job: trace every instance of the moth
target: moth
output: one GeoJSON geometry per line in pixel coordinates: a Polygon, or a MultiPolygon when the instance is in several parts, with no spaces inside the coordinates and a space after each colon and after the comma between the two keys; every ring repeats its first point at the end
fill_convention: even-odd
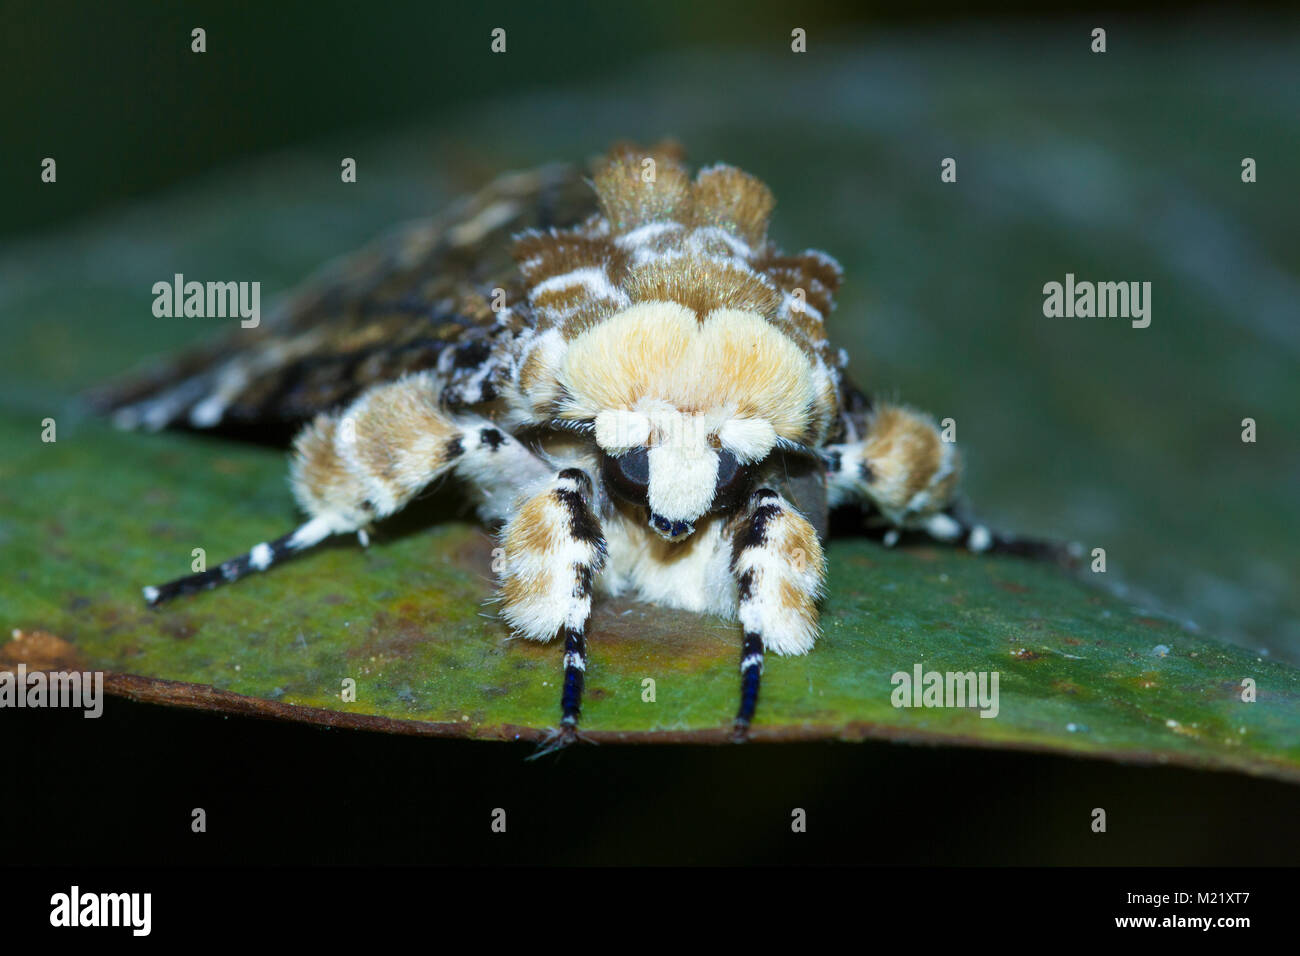
{"type": "Polygon", "coordinates": [[[847,354],[831,345],[826,326],[842,276],[841,266],[821,251],[785,254],[766,236],[774,196],[760,180],[730,165],[711,165],[691,175],[677,146],[667,143],[645,149],[621,143],[587,169],[562,164],[502,177],[440,217],[410,224],[323,271],[255,329],[233,329],[227,338],[104,391],[98,400],[120,426],[235,431],[260,426],[294,430],[289,480],[306,522],[210,570],[143,589],[150,606],[264,570],[334,535],[356,535],[364,547],[374,524],[398,512],[438,478],[454,473],[472,496],[479,517],[500,535],[500,613],[515,635],[564,647],[560,718],[544,749],[567,745],[578,735],[592,600],[608,594],[740,621],[740,687],[732,736],[745,740],[755,717],[765,653],[805,655],[817,640],[830,516],[849,513],[853,527],[883,532],[886,545],[908,532],[982,551],[1060,558],[1058,545],[997,534],[962,517],[956,502],[962,459],[931,417],[907,406],[873,399],[846,378],[847,354]]]}

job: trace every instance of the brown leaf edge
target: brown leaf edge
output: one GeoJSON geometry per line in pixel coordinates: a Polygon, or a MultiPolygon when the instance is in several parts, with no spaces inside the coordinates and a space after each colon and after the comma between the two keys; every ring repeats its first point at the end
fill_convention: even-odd
{"type": "MultiPolygon", "coordinates": [[[[111,695],[145,703],[345,729],[440,738],[477,739],[487,741],[542,741],[550,730],[509,724],[479,725],[463,722],[432,722],[346,712],[268,700],[220,690],[208,685],[105,671],[105,691],[111,695]]],[[[869,722],[853,722],[831,729],[810,726],[773,728],[753,727],[751,743],[778,743],[882,740],[890,742],[936,746],[962,746],[1069,756],[1143,766],[1175,766],[1191,769],[1242,773],[1300,784],[1300,769],[1280,763],[1223,760],[1176,753],[1153,754],[1145,751],[1089,753],[1043,743],[987,740],[964,735],[902,729],[869,722]]],[[[730,724],[716,728],[688,731],[619,731],[583,730],[583,736],[596,743],[732,745],[730,724]]]]}

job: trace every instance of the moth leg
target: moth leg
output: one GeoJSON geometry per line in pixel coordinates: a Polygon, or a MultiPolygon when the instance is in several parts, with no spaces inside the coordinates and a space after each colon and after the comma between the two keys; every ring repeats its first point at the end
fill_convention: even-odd
{"type": "Polygon", "coordinates": [[[823,592],[825,563],[818,537],[811,523],[776,492],[763,488],[752,494],[732,539],[731,569],[736,578],[739,598],[739,617],[743,630],[740,703],[733,727],[733,740],[746,740],[757,707],[765,647],[783,655],[805,654],[812,648],[818,634],[817,602],[823,592]]]}
{"type": "Polygon", "coordinates": [[[182,577],[156,586],[146,586],[141,590],[148,606],[156,606],[178,596],[192,593],[235,581],[254,571],[262,571],[291,554],[319,543],[335,532],[327,520],[322,518],[309,521],[292,532],[272,541],[258,544],[248,552],[223,562],[216,568],[182,577]]]}
{"type": "Polygon", "coordinates": [[[828,501],[830,508],[852,503],[877,513],[884,528],[883,541],[888,547],[898,543],[904,530],[919,530],[944,543],[962,540],[974,551],[987,550],[990,533],[981,525],[965,525],[948,513],[959,483],[961,460],[955,444],[943,441],[932,418],[903,406],[878,403],[867,405],[854,423],[857,440],[825,447],[823,455],[827,465],[828,501]]]}
{"type": "Polygon", "coordinates": [[[900,406],[876,403],[866,414],[861,435],[854,441],[825,447],[823,455],[827,463],[828,501],[831,508],[850,503],[865,503],[875,507],[891,525],[899,528],[920,526],[932,515],[944,510],[952,502],[959,480],[961,461],[954,443],[943,441],[933,420],[919,412],[900,406]]]}
{"type": "Polygon", "coordinates": [[[594,577],[602,570],[606,555],[606,542],[599,523],[591,507],[592,481],[584,471],[574,468],[561,470],[545,489],[523,502],[502,531],[503,562],[501,588],[503,616],[515,633],[527,639],[548,642],[560,635],[564,641],[564,677],[561,698],[561,726],[543,743],[541,754],[567,745],[576,739],[586,667],[586,632],[591,610],[594,577]]]}
{"type": "Polygon", "coordinates": [[[356,533],[364,546],[372,523],[398,512],[433,480],[454,469],[472,481],[495,467],[523,475],[543,467],[518,441],[483,418],[468,415],[452,417],[439,406],[437,384],[424,372],[368,391],[341,412],[320,415],[300,432],[294,442],[290,481],[297,501],[311,519],[291,533],[261,545],[210,570],[144,589],[145,600],[152,606],[181,595],[232,582],[252,572],[261,571],[336,534],[356,533]]]}
{"type": "Polygon", "coordinates": [[[962,463],[955,444],[943,441],[932,419],[909,408],[885,404],[867,404],[853,422],[858,440],[827,446],[823,453],[827,466],[829,507],[855,503],[874,513],[885,545],[892,547],[908,532],[918,532],[942,543],[961,544],[974,553],[1001,553],[1071,564],[1076,546],[996,532],[965,516],[955,502],[962,463]]]}
{"type": "MultiPolygon", "coordinates": [[[[919,529],[932,539],[946,543],[963,543],[971,552],[1005,554],[1033,560],[1052,562],[1067,568],[1077,566],[1083,549],[1078,543],[1016,535],[997,531],[969,518],[958,505],[953,505],[944,511],[927,517],[919,529]]],[[[887,531],[886,544],[897,543],[889,540],[887,531]]]]}

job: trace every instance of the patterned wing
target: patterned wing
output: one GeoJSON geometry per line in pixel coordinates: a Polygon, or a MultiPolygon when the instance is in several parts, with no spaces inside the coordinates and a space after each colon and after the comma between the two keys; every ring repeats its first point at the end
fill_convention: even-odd
{"type": "Polygon", "coordinates": [[[491,308],[492,289],[503,288],[509,305],[525,297],[510,252],[512,236],[527,229],[568,228],[584,220],[596,210],[596,199],[578,166],[554,165],[501,177],[439,217],[404,225],[361,251],[332,263],[288,298],[255,329],[236,329],[218,341],[189,350],[162,366],[111,385],[90,396],[91,402],[122,427],[160,428],[178,426],[239,431],[250,426],[289,426],[346,402],[370,385],[434,366],[469,374],[486,355],[491,337],[503,331],[501,319],[491,308]]]}

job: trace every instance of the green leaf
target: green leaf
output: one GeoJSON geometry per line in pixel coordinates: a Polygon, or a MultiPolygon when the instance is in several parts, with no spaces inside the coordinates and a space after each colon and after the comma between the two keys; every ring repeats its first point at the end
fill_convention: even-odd
{"type": "MultiPolygon", "coordinates": [[[[663,133],[627,127],[626,107],[651,88],[696,161],[730,160],[767,178],[780,200],[772,235],[788,248],[824,247],[846,266],[846,285],[831,325],[861,380],[958,420],[974,505],[1019,531],[1104,540],[1112,571],[1075,579],[1046,567],[928,547],[892,551],[862,540],[832,542],[823,638],[806,658],[768,658],[755,739],[859,738],[1037,749],[1133,761],[1160,761],[1300,780],[1300,672],[1125,601],[1100,583],[1112,577],[1164,596],[1215,633],[1296,660],[1294,441],[1298,395],[1293,346],[1271,307],[1224,298],[1223,288],[1276,290],[1296,257],[1285,176],[1244,188],[1214,150],[1170,157],[1169,146],[1203,123],[1205,101],[1255,82],[1235,61],[1160,52],[1172,82],[1129,95],[1151,62],[1117,63],[1098,96],[1079,99],[1071,72],[1045,77],[1034,63],[943,39],[909,44],[904,62],[886,37],[875,47],[827,52],[809,63],[740,57],[728,67],[756,79],[719,127],[712,55],[647,66],[605,84],[553,94],[565,113],[592,118],[578,135],[531,99],[474,109],[447,136],[422,133],[366,146],[365,176],[346,188],[337,182],[337,156],[357,154],[355,138],[246,167],[38,241],[5,247],[0,265],[0,623],[21,635],[0,646],[0,663],[107,668],[112,692],[165,703],[403,732],[490,738],[535,737],[558,718],[560,649],[511,640],[493,612],[488,535],[462,520],[450,493],[382,527],[369,551],[338,541],[236,585],[146,611],[138,588],[189,572],[194,547],[218,562],[296,524],[281,453],[187,435],[126,435],[82,414],[72,396],[146,358],[220,330],[222,323],[152,317],[150,286],[180,271],[201,279],[261,280],[264,306],[328,257],[355,248],[392,223],[439,209],[471,183],[438,178],[471,158],[481,173],[584,155],[621,136],[663,133]],[[1043,324],[1039,288],[1070,269],[1090,278],[1154,278],[1159,311],[1149,331],[1099,323],[1043,324]],[[968,709],[894,708],[892,675],[923,670],[998,672],[998,717],[968,709]],[[941,187],[924,138],[933,115],[946,116],[962,154],[960,183],[941,187]],[[1205,219],[1225,252],[1223,269],[1203,269],[1202,230],[1152,226],[1205,219]],[[1246,413],[1260,419],[1260,443],[1243,446],[1236,425],[1246,413]],[[57,419],[57,443],[40,441],[43,418],[57,419]],[[357,680],[356,703],[340,699],[344,678],[357,680]],[[1257,702],[1242,701],[1244,679],[1257,684],[1257,702]]],[[[724,741],[737,698],[739,636],[735,625],[638,604],[603,603],[593,619],[584,730],[596,739],[724,741]],[[655,680],[655,702],[642,701],[644,679],[655,680]]],[[[1268,102],[1230,117],[1235,137],[1285,155],[1297,139],[1296,113],[1268,102]]],[[[1289,60],[1291,42],[1268,52],[1269,70],[1289,60]]],[[[1074,55],[1066,37],[1047,56],[1074,55]]]]}
{"type": "MultiPolygon", "coordinates": [[[[231,586],[146,610],[138,586],[189,572],[193,547],[215,562],[289,527],[296,520],[283,479],[283,457],[275,451],[185,436],[121,434],[91,420],[66,428],[52,445],[32,440],[33,424],[7,416],[0,433],[6,453],[0,507],[5,515],[5,622],[22,633],[0,651],[6,662],[105,669],[111,691],[144,700],[402,732],[489,738],[535,737],[557,719],[561,649],[512,639],[493,613],[489,535],[447,515],[445,496],[383,527],[370,549],[340,541],[231,586]],[[356,681],[356,702],[340,699],[345,677],[356,681]]],[[[930,547],[892,550],[860,539],[832,543],[823,638],[805,658],[768,658],[755,739],[868,738],[1042,749],[1133,760],[1183,763],[1300,779],[1296,669],[1190,634],[1048,567],[930,547]],[[926,671],[999,673],[999,711],[992,719],[968,708],[895,708],[891,676],[918,666],[926,671]],[[1245,677],[1258,684],[1258,702],[1241,701],[1245,677]]],[[[584,731],[597,740],[724,741],[738,690],[739,627],[714,619],[628,602],[604,602],[593,619],[584,731]],[[654,703],[642,700],[645,679],[654,680],[654,703]]]]}

